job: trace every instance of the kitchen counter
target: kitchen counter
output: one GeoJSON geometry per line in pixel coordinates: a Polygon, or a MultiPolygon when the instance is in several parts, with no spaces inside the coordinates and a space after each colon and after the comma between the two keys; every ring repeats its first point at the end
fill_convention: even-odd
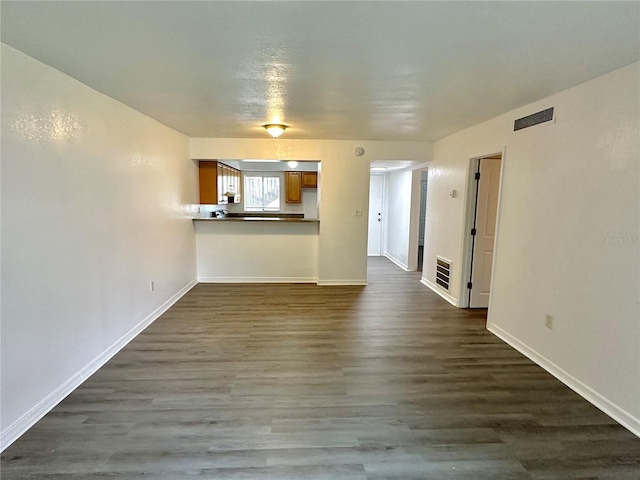
{"type": "Polygon", "coordinates": [[[318,243],[320,224],[317,219],[292,218],[272,216],[259,216],[233,216],[221,218],[194,218],[193,225],[196,236],[197,275],[200,282],[269,283],[316,283],[318,276],[318,243]]]}
{"type": "Polygon", "coordinates": [[[299,223],[303,222],[308,223],[319,223],[319,219],[292,218],[286,217],[268,217],[246,216],[236,217],[231,217],[216,218],[208,217],[201,217],[193,218],[194,221],[215,222],[278,222],[299,223]]]}

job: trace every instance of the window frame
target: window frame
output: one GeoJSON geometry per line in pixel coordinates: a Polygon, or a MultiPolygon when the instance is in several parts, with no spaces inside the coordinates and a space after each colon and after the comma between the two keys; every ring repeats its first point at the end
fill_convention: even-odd
{"type": "Polygon", "coordinates": [[[250,212],[278,212],[281,210],[282,196],[282,181],[281,176],[275,172],[273,173],[246,173],[243,180],[244,194],[244,210],[250,212]],[[251,199],[253,190],[247,183],[250,178],[257,178],[261,179],[262,199],[261,206],[249,206],[248,203],[251,199]],[[271,200],[267,202],[265,196],[265,179],[274,179],[277,183],[278,194],[277,201],[277,207],[267,207],[268,204],[273,203],[276,199],[271,200]]]}

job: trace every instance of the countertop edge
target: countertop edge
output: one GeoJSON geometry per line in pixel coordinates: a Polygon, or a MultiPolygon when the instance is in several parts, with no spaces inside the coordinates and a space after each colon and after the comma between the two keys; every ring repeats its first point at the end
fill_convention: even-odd
{"type": "Polygon", "coordinates": [[[319,219],[290,218],[270,217],[230,217],[220,218],[200,217],[191,218],[193,221],[216,222],[251,222],[255,223],[266,222],[275,223],[279,222],[290,223],[320,223],[319,219]]]}

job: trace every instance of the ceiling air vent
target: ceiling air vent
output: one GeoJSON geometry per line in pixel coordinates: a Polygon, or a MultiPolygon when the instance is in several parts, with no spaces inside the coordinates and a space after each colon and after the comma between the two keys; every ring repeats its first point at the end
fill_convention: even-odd
{"type": "Polygon", "coordinates": [[[441,286],[446,290],[449,291],[450,282],[451,262],[441,257],[437,257],[436,274],[436,283],[441,286]]]}
{"type": "Polygon", "coordinates": [[[551,121],[554,119],[554,106],[545,110],[515,120],[514,125],[514,131],[516,131],[533,126],[551,121]]]}

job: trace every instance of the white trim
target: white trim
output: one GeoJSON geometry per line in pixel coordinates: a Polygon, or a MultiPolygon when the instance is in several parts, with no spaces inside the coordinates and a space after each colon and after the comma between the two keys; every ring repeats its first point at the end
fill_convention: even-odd
{"type": "Polygon", "coordinates": [[[490,288],[488,304],[488,313],[487,315],[488,321],[493,310],[494,296],[493,294],[494,290],[496,270],[498,254],[499,237],[502,214],[503,194],[504,190],[503,188],[505,176],[506,154],[506,146],[502,149],[501,160],[501,165],[499,183],[496,217],[494,243],[494,247],[492,261],[492,268],[490,282],[490,288]]]}
{"type": "Polygon", "coordinates": [[[385,257],[405,271],[409,272],[410,271],[407,265],[403,263],[399,260],[394,257],[390,254],[385,252],[383,255],[385,257]]]}
{"type": "Polygon", "coordinates": [[[201,283],[317,283],[318,281],[317,277],[198,277],[198,282],[201,283]]]}
{"type": "Polygon", "coordinates": [[[534,362],[602,411],[640,438],[640,420],[620,407],[616,405],[596,391],[573,376],[554,363],[507,332],[495,324],[488,323],[487,328],[489,331],[534,362]]]}
{"type": "Polygon", "coordinates": [[[323,286],[365,286],[369,283],[365,280],[318,280],[316,285],[323,286]]]}
{"type": "Polygon", "coordinates": [[[4,451],[8,447],[85,381],[145,329],[165,312],[186,293],[197,284],[196,280],[192,280],[180,290],[154,311],[76,373],[3,431],[0,434],[0,451],[4,451]]]}
{"type": "MultiPolygon", "coordinates": [[[[466,200],[465,211],[463,217],[462,238],[460,256],[462,260],[460,275],[461,282],[460,283],[459,296],[461,300],[459,304],[460,308],[469,308],[469,290],[467,287],[471,271],[471,263],[473,242],[470,234],[474,218],[476,206],[476,194],[477,184],[475,178],[475,174],[478,167],[478,163],[481,159],[497,155],[501,155],[501,163],[495,231],[494,246],[494,251],[492,263],[492,271],[490,285],[493,285],[496,261],[499,230],[501,214],[501,206],[502,202],[506,152],[506,146],[489,150],[495,153],[476,155],[469,157],[467,167],[468,167],[465,187],[466,191],[466,200]]],[[[490,291],[488,308],[490,309],[492,302],[492,295],[490,291]]]]}
{"type": "Polygon", "coordinates": [[[453,305],[453,306],[458,307],[458,301],[452,296],[444,291],[439,287],[431,282],[426,278],[422,277],[419,283],[421,283],[429,288],[444,299],[453,305]]]}
{"type": "MultiPolygon", "coordinates": [[[[428,166],[429,162],[421,164],[422,168],[417,168],[412,169],[411,190],[411,201],[409,223],[409,237],[407,249],[408,250],[407,271],[418,271],[418,261],[420,234],[420,212],[422,207],[421,182],[422,173],[429,171],[428,166]]],[[[425,223],[426,221],[426,198],[425,200],[425,223]]]]}

